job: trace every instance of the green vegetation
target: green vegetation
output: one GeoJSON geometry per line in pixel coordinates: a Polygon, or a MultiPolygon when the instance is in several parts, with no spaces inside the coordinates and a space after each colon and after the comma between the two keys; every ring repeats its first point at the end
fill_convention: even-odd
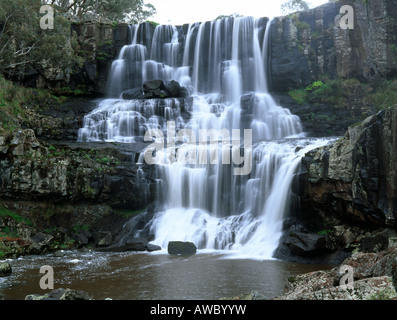
{"type": "Polygon", "coordinates": [[[0,217],[8,217],[19,223],[23,222],[28,225],[31,226],[32,224],[32,222],[22,217],[21,216],[14,213],[5,208],[0,206],[0,217]]]}
{"type": "Polygon", "coordinates": [[[375,84],[374,93],[370,94],[369,98],[372,103],[376,106],[377,110],[382,110],[397,104],[397,80],[389,80],[383,81],[375,84]]]}
{"type": "Polygon", "coordinates": [[[89,227],[87,225],[83,224],[79,224],[73,227],[73,231],[76,233],[78,233],[84,230],[89,230],[89,227]]]}
{"type": "Polygon", "coordinates": [[[286,15],[290,13],[295,12],[307,10],[309,9],[309,3],[303,0],[288,0],[281,5],[281,9],[284,15],[286,15]]]}
{"type": "Polygon", "coordinates": [[[47,0],[46,3],[54,5],[59,12],[68,13],[78,20],[85,20],[86,17],[90,18],[93,14],[98,21],[106,20],[131,23],[140,23],[156,13],[156,9],[152,4],[143,2],[145,0],[92,0],[76,1],[54,0],[47,0]]]}
{"type": "MultiPolygon", "coordinates": [[[[0,206],[0,217],[1,219],[5,219],[7,218],[13,220],[17,223],[24,223],[28,225],[28,226],[32,226],[32,222],[24,218],[19,215],[12,212],[2,206],[0,206]]],[[[5,238],[17,239],[21,237],[20,236],[17,232],[15,228],[6,226],[0,229],[0,239],[5,238]]],[[[0,240],[0,258],[2,258],[6,257],[11,253],[12,249],[12,248],[8,246],[0,240]]]]}
{"type": "Polygon", "coordinates": [[[0,71],[17,80],[22,80],[27,72],[44,72],[50,69],[57,73],[71,73],[73,67],[77,65],[81,66],[83,62],[81,58],[76,54],[75,49],[77,42],[77,38],[75,33],[71,31],[71,21],[67,19],[64,15],[56,14],[54,18],[54,29],[41,29],[40,24],[41,15],[40,10],[41,2],[34,0],[0,0],[0,25],[2,25],[2,31],[0,34],[0,71]]]}
{"type": "Polygon", "coordinates": [[[58,97],[51,90],[42,90],[23,87],[8,80],[6,80],[0,73],[0,134],[5,131],[11,131],[20,127],[26,117],[25,113],[27,108],[37,111],[50,108],[55,105],[58,105],[66,100],[66,97],[62,96],[58,97]]]}
{"type": "Polygon", "coordinates": [[[331,81],[324,83],[321,81],[316,81],[304,88],[292,90],[288,94],[299,104],[320,102],[327,103],[337,104],[341,103],[342,85],[341,81],[331,81]]]}
{"type": "Polygon", "coordinates": [[[307,104],[311,104],[315,105],[322,103],[332,104],[339,107],[345,107],[349,105],[353,96],[356,96],[356,99],[360,100],[362,105],[370,106],[377,111],[379,111],[397,104],[397,80],[385,80],[374,83],[361,83],[356,79],[352,78],[350,79],[342,79],[322,81],[316,81],[306,87],[289,91],[289,95],[300,105],[307,104]]]}

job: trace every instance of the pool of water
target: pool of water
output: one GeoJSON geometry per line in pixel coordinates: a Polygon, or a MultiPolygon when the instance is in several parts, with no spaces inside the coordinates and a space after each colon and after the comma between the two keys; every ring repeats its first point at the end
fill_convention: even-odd
{"type": "Polygon", "coordinates": [[[69,251],[62,257],[57,257],[53,255],[35,256],[29,256],[7,261],[12,265],[13,272],[11,276],[0,279],[0,295],[4,295],[7,300],[23,300],[27,294],[43,294],[49,291],[40,289],[40,279],[44,276],[40,272],[41,266],[50,265],[54,271],[54,288],[68,288],[85,291],[93,298],[97,300],[109,298],[116,300],[214,300],[224,297],[231,297],[253,291],[257,291],[270,298],[280,294],[284,287],[285,279],[294,275],[331,267],[320,265],[305,265],[275,260],[258,260],[237,258],[221,252],[210,252],[204,251],[190,257],[170,256],[166,252],[144,253],[105,253],[69,251]]]}

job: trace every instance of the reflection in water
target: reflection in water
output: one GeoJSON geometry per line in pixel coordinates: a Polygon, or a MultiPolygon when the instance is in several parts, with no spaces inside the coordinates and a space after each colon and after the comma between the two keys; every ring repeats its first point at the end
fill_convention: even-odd
{"type": "Polygon", "coordinates": [[[199,252],[196,256],[186,257],[171,256],[163,253],[106,253],[90,253],[68,252],[65,257],[59,258],[52,256],[31,256],[9,261],[13,269],[12,277],[0,278],[0,294],[5,295],[7,300],[23,300],[27,294],[43,294],[47,292],[39,288],[40,279],[43,275],[39,273],[40,267],[47,264],[54,268],[55,288],[67,288],[86,291],[89,295],[98,300],[108,298],[116,300],[209,300],[235,296],[253,291],[257,291],[268,297],[274,297],[282,292],[286,278],[298,274],[326,268],[325,266],[309,265],[303,265],[273,260],[262,261],[241,259],[231,259],[223,253],[211,252],[199,252]]]}

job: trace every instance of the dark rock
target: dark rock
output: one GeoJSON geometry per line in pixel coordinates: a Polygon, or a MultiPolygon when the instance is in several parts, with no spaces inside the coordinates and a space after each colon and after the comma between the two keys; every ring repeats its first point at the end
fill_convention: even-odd
{"type": "Polygon", "coordinates": [[[326,236],[311,233],[291,232],[290,235],[290,239],[288,244],[289,250],[290,248],[292,254],[299,255],[314,255],[318,251],[326,248],[326,236]]]}
{"type": "Polygon", "coordinates": [[[132,239],[129,239],[125,241],[125,244],[127,251],[146,251],[147,249],[148,242],[147,239],[143,238],[136,238],[132,239]]]}
{"type": "Polygon", "coordinates": [[[10,264],[6,262],[0,262],[0,277],[6,277],[11,275],[12,273],[12,269],[10,264]]]}
{"type": "Polygon", "coordinates": [[[143,90],[145,94],[146,94],[152,91],[160,90],[164,90],[166,89],[163,81],[161,80],[151,80],[143,83],[143,90]]]}
{"type": "Polygon", "coordinates": [[[86,292],[82,291],[75,290],[69,289],[60,288],[52,291],[43,295],[37,294],[31,294],[26,296],[24,300],[92,300],[92,299],[86,292]]]}
{"type": "Polygon", "coordinates": [[[164,83],[165,89],[169,94],[172,97],[179,97],[182,88],[178,81],[173,80],[171,81],[167,81],[164,83]]]}
{"type": "Polygon", "coordinates": [[[147,246],[147,251],[151,252],[156,251],[158,251],[162,249],[160,246],[148,243],[147,246]]]}
{"type": "MultiPolygon", "coordinates": [[[[312,220],[316,218],[323,225],[335,225],[335,219],[347,224],[364,225],[372,229],[390,227],[394,228],[397,224],[397,189],[394,184],[397,179],[397,166],[395,160],[397,156],[397,135],[394,124],[397,120],[397,107],[395,106],[368,118],[361,123],[350,127],[344,136],[328,146],[316,149],[306,154],[303,164],[307,173],[305,181],[302,185],[301,209],[303,219],[312,220]]],[[[363,249],[367,251],[374,250],[374,245],[381,244],[380,250],[387,246],[387,237],[379,235],[376,239],[366,239],[363,244],[363,249]]]]}
{"type": "Polygon", "coordinates": [[[30,240],[32,244],[32,247],[40,251],[44,249],[43,248],[48,246],[50,244],[54,237],[52,235],[46,234],[39,232],[30,237],[30,240]]]}
{"type": "Polygon", "coordinates": [[[112,236],[111,232],[106,232],[105,234],[98,243],[98,245],[99,247],[108,246],[112,244],[112,236]]]}
{"type": "Polygon", "coordinates": [[[122,98],[128,100],[141,99],[145,99],[146,97],[144,93],[143,92],[142,88],[135,88],[123,92],[122,94],[122,98]]]}
{"type": "Polygon", "coordinates": [[[174,241],[170,241],[168,244],[168,253],[172,255],[192,255],[196,253],[197,249],[194,243],[190,242],[174,241]]]}

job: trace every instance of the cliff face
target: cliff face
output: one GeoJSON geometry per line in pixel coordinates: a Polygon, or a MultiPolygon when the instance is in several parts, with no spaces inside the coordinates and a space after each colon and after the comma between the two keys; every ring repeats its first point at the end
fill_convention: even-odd
{"type": "MultiPolygon", "coordinates": [[[[397,75],[397,49],[396,45],[397,23],[397,0],[374,0],[370,1],[354,0],[342,0],[344,1],[331,2],[310,10],[274,19],[271,28],[270,61],[270,77],[274,91],[281,92],[306,86],[316,80],[353,77],[365,82],[397,75]],[[354,22],[353,29],[341,29],[340,24],[341,15],[340,8],[344,5],[350,5],[354,12],[354,22]]],[[[106,81],[112,62],[117,56],[123,46],[131,42],[131,35],[127,24],[102,24],[88,22],[73,25],[73,29],[77,34],[79,43],[78,48],[79,53],[84,59],[83,67],[70,76],[69,85],[73,88],[84,87],[89,91],[102,94],[106,92],[106,81]]],[[[144,23],[138,34],[138,41],[142,41],[149,49],[155,26],[150,23],[144,23]]],[[[180,34],[179,42],[183,42],[186,36],[188,25],[177,27],[180,34]]],[[[52,75],[42,75],[37,81],[37,86],[44,86],[52,75]]],[[[258,37],[263,38],[263,27],[258,37]]],[[[268,20],[262,18],[261,23],[268,20]]],[[[184,49],[183,44],[180,49],[184,49]]]]}
{"type": "Polygon", "coordinates": [[[395,160],[397,156],[397,107],[381,111],[375,115],[368,118],[360,124],[349,128],[346,135],[331,145],[323,148],[317,149],[306,155],[303,161],[307,176],[304,196],[302,198],[302,211],[306,218],[313,219],[320,216],[322,220],[327,220],[327,216],[332,216],[344,221],[370,224],[374,227],[387,225],[395,227],[397,219],[397,166],[395,160]]]}
{"type": "Polygon", "coordinates": [[[384,0],[364,1],[345,0],[328,3],[314,9],[274,19],[271,32],[271,77],[274,91],[287,91],[294,88],[303,87],[316,80],[327,78],[356,78],[364,82],[395,76],[397,72],[397,51],[395,46],[396,42],[397,20],[397,0],[384,0]],[[340,24],[340,18],[346,14],[340,14],[340,8],[344,5],[349,5],[353,8],[354,16],[354,22],[353,29],[341,29],[340,24]]]}

